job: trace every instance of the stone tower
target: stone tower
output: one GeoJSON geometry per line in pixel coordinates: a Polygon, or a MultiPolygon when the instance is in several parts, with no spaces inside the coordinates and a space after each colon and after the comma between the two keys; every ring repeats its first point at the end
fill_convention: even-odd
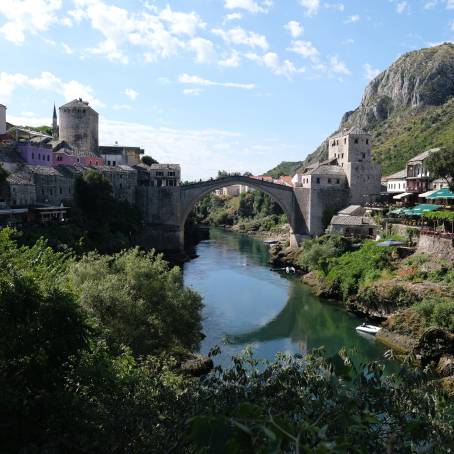
{"type": "Polygon", "coordinates": [[[6,106],[0,104],[0,135],[6,133],[6,106]]]}
{"type": "Polygon", "coordinates": [[[79,98],[64,105],[59,108],[60,125],[59,134],[59,139],[66,142],[76,151],[84,153],[92,152],[97,154],[99,145],[98,133],[99,117],[97,112],[90,107],[88,103],[79,98]]]}
{"type": "Polygon", "coordinates": [[[55,104],[54,102],[53,116],[52,129],[53,140],[54,139],[58,139],[58,131],[57,116],[55,104]]]}
{"type": "Polygon", "coordinates": [[[375,199],[380,193],[381,185],[380,181],[381,175],[381,168],[371,160],[371,135],[359,128],[355,127],[349,130],[345,129],[338,135],[329,139],[329,159],[336,159],[338,163],[343,169],[347,177],[348,183],[350,190],[350,202],[353,204],[362,204],[375,199]]]}

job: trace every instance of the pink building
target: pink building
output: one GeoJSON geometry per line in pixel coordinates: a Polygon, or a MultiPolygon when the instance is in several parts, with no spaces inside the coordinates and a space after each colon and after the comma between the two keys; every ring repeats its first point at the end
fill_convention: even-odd
{"type": "Polygon", "coordinates": [[[49,167],[53,165],[53,153],[51,145],[49,145],[42,143],[22,142],[18,144],[18,149],[21,156],[27,164],[34,165],[48,166],[49,167]]]}
{"type": "Polygon", "coordinates": [[[72,151],[66,149],[62,149],[53,153],[54,156],[53,161],[53,166],[64,165],[68,165],[72,166],[76,165],[87,166],[103,166],[104,164],[103,158],[93,153],[84,153],[72,151]]]}

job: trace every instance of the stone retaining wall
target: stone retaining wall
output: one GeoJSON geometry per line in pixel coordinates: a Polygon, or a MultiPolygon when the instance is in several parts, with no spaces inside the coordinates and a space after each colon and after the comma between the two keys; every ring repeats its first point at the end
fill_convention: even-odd
{"type": "Polygon", "coordinates": [[[427,235],[421,235],[418,244],[417,253],[424,253],[432,255],[445,260],[448,260],[454,263],[454,253],[453,240],[440,238],[435,237],[427,235]]]}

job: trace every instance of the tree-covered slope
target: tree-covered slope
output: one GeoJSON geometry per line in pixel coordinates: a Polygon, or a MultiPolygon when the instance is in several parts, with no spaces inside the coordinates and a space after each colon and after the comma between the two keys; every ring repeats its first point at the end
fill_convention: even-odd
{"type": "MultiPolygon", "coordinates": [[[[454,144],[454,45],[446,43],[441,45],[408,53],[402,56],[386,70],[376,77],[366,88],[360,105],[356,110],[345,113],[339,127],[333,134],[344,128],[359,126],[369,131],[373,138],[373,155],[382,166],[384,176],[403,168],[407,160],[427,149],[439,146],[449,146],[454,144]]],[[[326,159],[328,138],[304,161],[307,163],[326,159]]],[[[287,163],[285,169],[292,169],[299,163],[287,163]]],[[[274,173],[279,166],[268,173],[274,173]]]]}

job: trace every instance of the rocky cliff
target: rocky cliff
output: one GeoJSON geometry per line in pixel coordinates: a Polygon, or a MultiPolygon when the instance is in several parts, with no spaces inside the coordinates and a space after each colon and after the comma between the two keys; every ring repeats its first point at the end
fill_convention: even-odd
{"type": "MultiPolygon", "coordinates": [[[[387,69],[370,82],[366,88],[360,105],[357,109],[344,114],[339,127],[333,134],[344,128],[359,126],[369,131],[373,137],[373,155],[382,166],[385,175],[401,169],[407,160],[426,149],[438,146],[454,146],[454,44],[446,44],[407,53],[401,57],[387,69]]],[[[306,159],[305,163],[326,159],[328,138],[306,159]]]]}

